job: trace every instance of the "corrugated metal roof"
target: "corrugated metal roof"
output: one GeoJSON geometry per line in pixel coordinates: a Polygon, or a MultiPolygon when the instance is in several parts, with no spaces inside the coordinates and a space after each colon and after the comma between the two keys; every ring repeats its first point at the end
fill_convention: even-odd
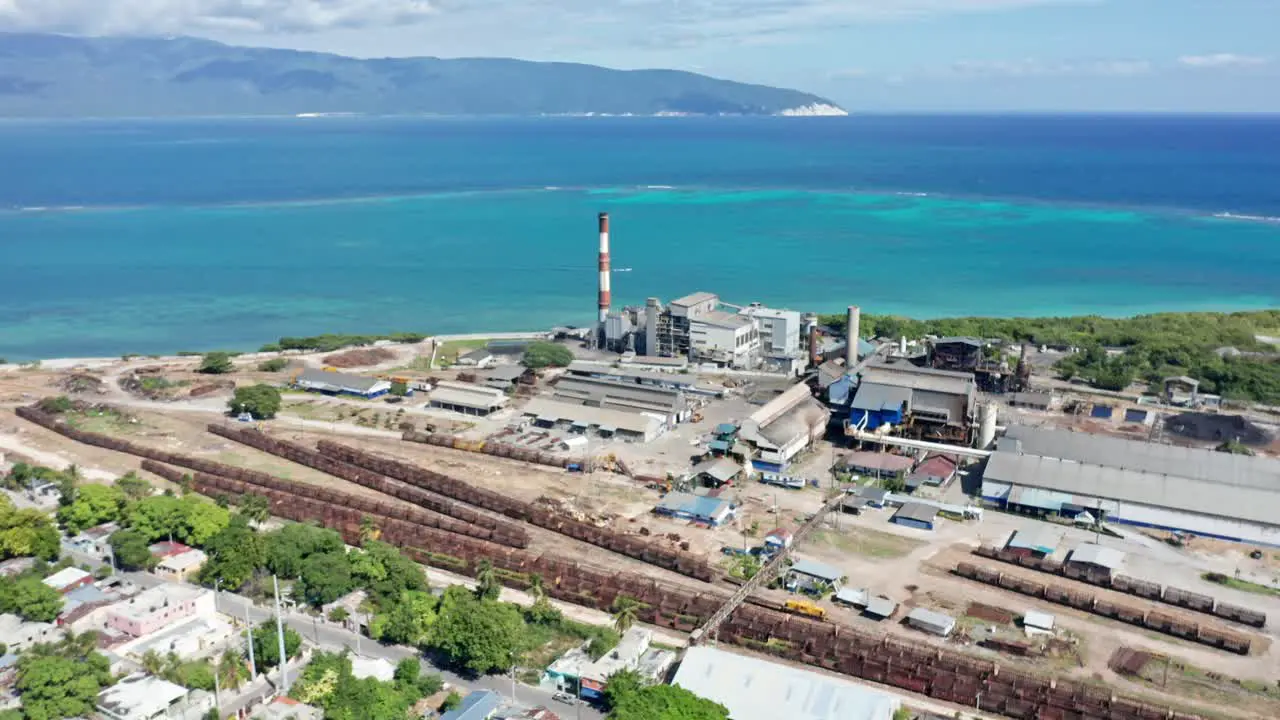
{"type": "Polygon", "coordinates": [[[865,609],[868,614],[884,617],[890,617],[897,610],[897,603],[891,599],[881,596],[877,596],[870,599],[865,609]]]}
{"type": "Polygon", "coordinates": [[[607,426],[633,433],[648,435],[656,432],[660,424],[659,420],[644,414],[612,409],[593,407],[543,398],[535,398],[526,405],[523,411],[526,415],[542,416],[573,420],[582,420],[601,427],[607,426]]]}
{"type": "Polygon", "coordinates": [[[868,602],[868,595],[869,591],[865,588],[858,589],[850,588],[843,588],[835,594],[834,600],[851,605],[866,606],[868,602]]]}
{"type": "Polygon", "coordinates": [[[1046,630],[1052,630],[1055,623],[1055,617],[1051,614],[1033,610],[1029,610],[1024,613],[1023,620],[1024,626],[1046,630]]]}
{"type": "MultiPolygon", "coordinates": [[[[1276,508],[1280,506],[1280,491],[1262,489],[1246,485],[1205,481],[1178,475],[1166,475],[1033,455],[998,451],[989,458],[984,478],[997,482],[1087,496],[1086,498],[1073,497],[1074,503],[1088,507],[1094,504],[1089,498],[1099,498],[1170,508],[1192,513],[1242,519],[1265,525],[1277,526],[1276,508]]],[[[1241,457],[1220,453],[1224,457],[1241,457]]]]}
{"type": "Polygon", "coordinates": [[[938,508],[931,506],[912,502],[904,505],[893,515],[893,519],[899,518],[931,523],[935,521],[938,513],[938,508]]]}
{"type": "Polygon", "coordinates": [[[1064,533],[1054,525],[1042,525],[1037,527],[1025,528],[1015,531],[1007,544],[1008,547],[1023,549],[1029,549],[1046,554],[1053,553],[1062,539],[1064,533]]]}
{"type": "Polygon", "coordinates": [[[830,565],[807,559],[799,559],[790,569],[790,571],[830,581],[837,581],[846,575],[844,572],[830,565]]]}
{"type": "Polygon", "coordinates": [[[1260,488],[1280,488],[1280,460],[1257,456],[1248,456],[1217,452],[1212,450],[1143,442],[1087,433],[1022,426],[1010,426],[1002,442],[1018,440],[1023,454],[1057,458],[1128,470],[1171,475],[1223,484],[1260,488]]]}
{"type": "Polygon", "coordinates": [[[1030,487],[1013,487],[1008,496],[1009,501],[1018,504],[1056,512],[1060,512],[1064,505],[1073,504],[1075,498],[1072,494],[1030,487]]]}
{"type": "Polygon", "coordinates": [[[706,461],[693,468],[692,472],[696,476],[706,474],[721,482],[727,482],[742,472],[742,467],[726,457],[706,461]]]}
{"type": "Polygon", "coordinates": [[[712,311],[691,319],[691,323],[700,323],[708,325],[730,329],[735,329],[750,326],[754,323],[750,317],[719,311],[712,311]]]}
{"type": "Polygon", "coordinates": [[[709,496],[699,496],[688,493],[675,492],[669,493],[660,500],[657,507],[666,511],[682,513],[702,518],[711,518],[722,512],[724,508],[730,504],[729,499],[709,496]]]}
{"type": "Polygon", "coordinates": [[[918,367],[907,362],[899,362],[891,364],[870,364],[860,374],[863,382],[869,382],[958,395],[973,395],[976,391],[976,383],[972,374],[918,367]]]}
{"type": "Polygon", "coordinates": [[[1120,569],[1126,553],[1118,550],[1091,543],[1085,543],[1074,549],[1068,559],[1070,562],[1092,564],[1112,570],[1120,569]]]}
{"type": "Polygon", "coordinates": [[[878,412],[885,411],[902,411],[912,398],[912,389],[904,387],[871,382],[863,382],[858,387],[850,407],[855,410],[878,412]]]}
{"type": "Polygon", "coordinates": [[[382,381],[376,378],[356,375],[346,373],[309,369],[303,371],[296,380],[296,384],[337,392],[344,390],[352,390],[362,392],[369,392],[382,381]]]}
{"type": "Polygon", "coordinates": [[[943,632],[950,632],[954,627],[956,622],[954,618],[939,612],[933,611],[926,608],[917,607],[913,609],[908,613],[907,618],[909,621],[925,625],[931,628],[935,628],[943,632]]]}
{"type": "Polygon", "coordinates": [[[724,705],[733,720],[890,720],[902,702],[897,698],[842,679],[758,658],[744,656],[707,646],[688,648],[672,683],[697,695],[724,705]]]}
{"type": "Polygon", "coordinates": [[[506,395],[496,389],[485,386],[471,386],[467,389],[438,386],[428,394],[431,402],[485,410],[503,406],[508,400],[506,395]]]}
{"type": "Polygon", "coordinates": [[[843,456],[844,463],[848,466],[858,468],[867,468],[880,471],[895,472],[910,470],[914,464],[914,460],[909,457],[890,453],[870,451],[855,451],[843,456]]]}
{"type": "Polygon", "coordinates": [[[717,300],[718,296],[710,292],[699,291],[683,297],[670,301],[669,305],[676,305],[685,307],[689,307],[695,305],[711,300],[717,300]]]}

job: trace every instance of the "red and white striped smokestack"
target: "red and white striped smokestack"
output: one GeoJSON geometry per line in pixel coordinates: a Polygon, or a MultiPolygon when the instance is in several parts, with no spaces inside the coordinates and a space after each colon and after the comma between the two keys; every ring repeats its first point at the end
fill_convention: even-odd
{"type": "Polygon", "coordinates": [[[600,213],[598,217],[599,223],[599,290],[598,303],[600,324],[602,325],[606,322],[611,303],[610,271],[609,236],[609,217],[607,213],[600,213]]]}

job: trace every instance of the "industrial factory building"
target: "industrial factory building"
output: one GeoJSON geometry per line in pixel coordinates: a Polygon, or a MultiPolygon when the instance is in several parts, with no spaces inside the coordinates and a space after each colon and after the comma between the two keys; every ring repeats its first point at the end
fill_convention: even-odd
{"type": "Polygon", "coordinates": [[[578,403],[594,407],[652,414],[661,417],[666,425],[673,425],[688,418],[690,411],[688,402],[681,390],[647,385],[626,385],[603,379],[579,377],[563,377],[555,384],[554,399],[565,403],[578,403]]]}
{"type": "MultiPolygon", "coordinates": [[[[973,374],[917,367],[903,360],[869,364],[859,374],[859,381],[850,401],[850,428],[857,430],[873,430],[880,425],[889,424],[902,427],[904,435],[918,438],[969,444],[975,425],[977,389],[973,374]]],[[[832,396],[835,400],[839,393],[832,389],[832,396]]]]}
{"type": "Polygon", "coordinates": [[[1280,460],[1159,444],[1068,431],[1015,426],[1000,440],[983,474],[982,496],[986,503],[1002,508],[1073,516],[1085,512],[1103,515],[1103,520],[1244,542],[1280,546],[1280,460]]]}
{"type": "Polygon", "coordinates": [[[802,383],[793,386],[749,416],[742,425],[740,437],[755,447],[760,453],[753,462],[755,469],[766,472],[783,472],[794,457],[824,435],[831,412],[813,397],[809,386],[802,383]]]}
{"type": "MultiPolygon", "coordinates": [[[[588,362],[576,361],[569,365],[566,372],[567,376],[605,380],[625,386],[654,387],[681,391],[688,395],[696,395],[718,397],[725,393],[722,387],[701,383],[696,375],[685,373],[660,372],[632,368],[618,369],[588,362]]],[[[635,361],[670,360],[663,358],[636,358],[635,361]]]]}
{"type": "Polygon", "coordinates": [[[697,646],[687,649],[672,684],[726,706],[733,720],[891,720],[902,704],[898,698],[840,678],[706,646],[697,646]]]}
{"type": "Polygon", "coordinates": [[[331,395],[352,395],[367,398],[374,398],[387,394],[391,388],[391,382],[374,378],[338,372],[309,369],[300,373],[293,382],[299,389],[331,395]]]}
{"type": "Polygon", "coordinates": [[[657,437],[668,428],[660,418],[649,414],[597,407],[545,398],[535,398],[524,407],[523,413],[539,427],[550,428],[559,426],[580,428],[606,438],[613,437],[634,442],[649,442],[657,437]]]}
{"type": "Polygon", "coordinates": [[[491,387],[458,382],[440,381],[430,393],[429,402],[431,407],[469,415],[486,416],[504,407],[509,399],[503,391],[491,387]]]}

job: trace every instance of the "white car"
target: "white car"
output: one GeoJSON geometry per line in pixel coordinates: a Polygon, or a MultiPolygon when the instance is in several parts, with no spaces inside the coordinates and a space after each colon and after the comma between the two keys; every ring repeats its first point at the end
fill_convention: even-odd
{"type": "Polygon", "coordinates": [[[559,691],[554,694],[552,698],[553,700],[572,705],[577,705],[578,700],[574,695],[563,691],[559,691]]]}

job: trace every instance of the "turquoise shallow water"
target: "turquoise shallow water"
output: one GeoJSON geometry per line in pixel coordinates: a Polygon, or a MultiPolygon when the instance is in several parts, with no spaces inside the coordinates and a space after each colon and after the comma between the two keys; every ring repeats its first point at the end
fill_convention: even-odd
{"type": "MultiPolygon", "coordinates": [[[[668,187],[599,184],[567,189],[523,188],[407,192],[408,188],[366,187],[386,191],[360,198],[243,197],[229,191],[220,197],[152,196],[87,198],[88,209],[66,209],[84,197],[48,192],[48,204],[61,210],[0,210],[0,356],[12,359],[254,347],[283,335],[328,332],[519,330],[591,321],[595,297],[595,212],[609,211],[613,219],[613,265],[615,302],[640,303],[650,294],[666,299],[697,290],[715,291],[731,302],[760,302],[806,310],[835,311],[852,302],[873,313],[1034,315],[1280,307],[1280,223],[1266,220],[1268,207],[1244,206],[1257,219],[1221,218],[1208,211],[1057,198],[995,199],[956,192],[927,194],[883,189],[860,190],[814,181],[814,187],[755,187],[746,175],[738,185],[689,183],[668,187]]],[[[165,166],[161,172],[179,182],[196,171],[165,166]]],[[[109,177],[67,178],[66,183],[110,184],[109,177]]],[[[14,197],[26,207],[44,198],[14,197]]]]}

